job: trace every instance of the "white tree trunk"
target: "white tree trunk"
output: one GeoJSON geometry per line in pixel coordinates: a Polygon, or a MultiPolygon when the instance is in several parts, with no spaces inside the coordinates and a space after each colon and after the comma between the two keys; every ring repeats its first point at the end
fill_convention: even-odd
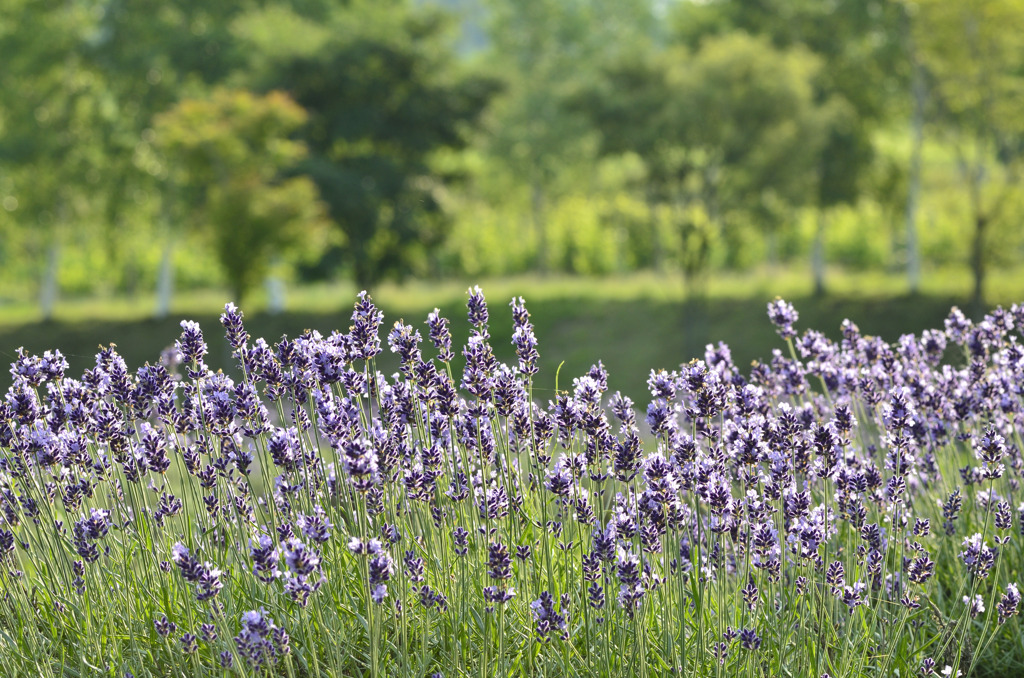
{"type": "Polygon", "coordinates": [[[905,218],[907,257],[907,272],[909,289],[912,294],[918,292],[920,287],[920,257],[916,224],[920,193],[921,175],[921,160],[923,141],[924,111],[926,94],[922,66],[915,62],[913,73],[913,89],[914,107],[912,119],[912,145],[909,167],[908,186],[905,218]]]}
{"type": "Polygon", "coordinates": [[[46,264],[40,292],[40,307],[43,320],[52,320],[54,310],[58,295],[58,278],[60,246],[57,236],[53,234],[48,248],[46,264]]]}
{"type": "Polygon", "coordinates": [[[165,319],[169,316],[174,284],[173,251],[173,245],[169,237],[164,244],[157,284],[157,304],[155,314],[156,319],[165,319]]]}
{"type": "Polygon", "coordinates": [[[549,257],[547,237],[547,228],[545,214],[545,196],[544,189],[539,180],[533,180],[531,187],[531,217],[537,240],[537,258],[538,268],[541,273],[547,273],[549,266],[549,257]]]}
{"type": "Polygon", "coordinates": [[[275,315],[279,314],[285,310],[286,304],[286,290],[284,281],[277,273],[273,273],[266,279],[266,287],[268,298],[268,313],[275,315]]]}

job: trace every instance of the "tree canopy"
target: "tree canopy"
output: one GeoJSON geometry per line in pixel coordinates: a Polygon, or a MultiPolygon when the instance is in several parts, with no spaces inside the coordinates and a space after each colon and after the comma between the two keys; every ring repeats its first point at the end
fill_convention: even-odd
{"type": "Polygon", "coordinates": [[[430,254],[444,239],[445,225],[438,198],[445,179],[431,170],[431,155],[440,148],[459,148],[467,142],[466,127],[478,118],[498,85],[492,78],[459,75],[451,53],[444,48],[445,16],[433,11],[413,11],[400,2],[354,3],[354,8],[326,13],[330,33],[315,33],[319,47],[313,54],[302,50],[283,50],[256,80],[260,88],[284,88],[310,115],[301,135],[310,152],[299,169],[315,181],[334,221],[347,237],[342,257],[359,285],[368,285],[384,278],[430,273],[430,254]]]}
{"type": "Polygon", "coordinates": [[[134,293],[177,275],[184,285],[230,284],[234,294],[247,294],[269,272],[290,270],[304,280],[347,276],[365,288],[388,278],[544,271],[604,273],[645,267],[682,270],[694,279],[704,272],[811,260],[821,288],[826,264],[908,270],[908,287],[915,290],[918,266],[969,266],[979,304],[992,266],[1013,265],[1024,252],[1024,238],[1015,226],[1024,207],[1020,178],[1024,132],[1024,5],[1021,0],[716,0],[665,3],[654,0],[238,0],[227,2],[124,0],[0,1],[0,279],[13,296],[39,295],[47,316],[59,291],[134,293]],[[249,266],[236,257],[251,242],[249,266]]]}
{"type": "Polygon", "coordinates": [[[193,196],[195,213],[208,230],[215,251],[235,298],[239,303],[265,275],[274,258],[296,254],[316,256],[323,247],[326,222],[315,184],[308,177],[284,175],[308,154],[304,144],[288,136],[306,121],[307,113],[284,93],[272,92],[261,97],[244,90],[217,89],[206,99],[185,99],[154,120],[158,146],[173,160],[177,171],[169,178],[193,196]]]}

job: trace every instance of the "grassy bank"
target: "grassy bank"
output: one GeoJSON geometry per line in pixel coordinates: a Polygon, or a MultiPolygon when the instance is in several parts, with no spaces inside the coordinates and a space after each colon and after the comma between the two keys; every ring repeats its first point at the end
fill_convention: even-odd
{"type": "MultiPolygon", "coordinates": [[[[525,297],[540,341],[541,367],[538,385],[553,390],[557,366],[564,360],[561,375],[563,385],[601,359],[611,375],[611,385],[641,402],[645,400],[645,381],[651,368],[671,368],[703,354],[705,343],[723,341],[730,346],[736,363],[744,371],[752,360],[769,358],[771,348],[781,346],[765,316],[765,304],[778,295],[792,301],[801,314],[800,327],[814,327],[836,338],[843,318],[853,319],[863,331],[893,341],[902,334],[940,325],[953,304],[966,307],[970,280],[960,269],[928,271],[920,295],[908,295],[902,275],[830,271],[828,296],[814,297],[806,270],[778,269],[733,276],[721,275],[708,280],[703,300],[695,302],[679,276],[648,273],[606,278],[520,276],[501,279],[384,284],[371,291],[386,314],[386,328],[400,317],[424,331],[423,320],[436,305],[454,321],[465,317],[465,290],[470,283],[482,285],[491,306],[492,334],[499,359],[512,359],[511,314],[506,304],[514,296],[525,297]]],[[[98,346],[114,342],[132,369],[153,360],[178,337],[182,317],[199,321],[211,345],[211,367],[229,369],[229,356],[217,318],[229,296],[216,289],[179,294],[167,319],[152,319],[153,297],[62,300],[52,321],[41,322],[36,309],[25,305],[0,307],[0,351],[8,363],[19,345],[34,353],[57,347],[68,356],[73,374],[91,365],[98,346]]],[[[265,298],[256,294],[244,309],[250,333],[270,340],[314,328],[325,334],[348,328],[353,300],[358,290],[349,282],[290,289],[287,312],[275,315],[265,313],[265,298]]],[[[990,302],[1007,305],[1024,298],[1024,279],[1016,271],[994,273],[990,286],[990,302]]],[[[456,343],[465,340],[464,322],[453,322],[456,343]]],[[[398,364],[386,353],[383,368],[389,371],[398,364]]]]}

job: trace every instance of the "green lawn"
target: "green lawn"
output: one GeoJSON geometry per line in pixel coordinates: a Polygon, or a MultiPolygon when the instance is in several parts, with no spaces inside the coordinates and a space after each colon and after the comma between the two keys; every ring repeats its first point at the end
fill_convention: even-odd
{"type": "MultiPolygon", "coordinates": [[[[940,325],[952,304],[966,305],[970,281],[966,269],[928,271],[920,295],[908,296],[903,277],[881,273],[830,272],[828,297],[814,298],[807,270],[780,268],[739,275],[719,275],[708,281],[705,302],[688,302],[681,277],[648,272],[607,278],[525,276],[485,280],[382,284],[372,294],[386,314],[385,330],[400,317],[422,329],[427,313],[437,305],[451,320],[457,343],[465,340],[465,290],[471,282],[482,286],[490,304],[492,340],[499,359],[512,358],[510,298],[523,295],[534,319],[542,358],[537,388],[554,389],[555,371],[562,360],[562,386],[600,359],[610,371],[610,385],[641,401],[645,399],[645,380],[651,368],[673,368],[703,353],[706,342],[727,342],[742,369],[781,345],[765,315],[765,304],[777,295],[794,302],[801,315],[799,328],[814,327],[836,338],[841,321],[849,316],[865,332],[894,341],[900,334],[940,325]]],[[[228,368],[229,358],[217,318],[228,296],[221,290],[206,290],[178,295],[170,319],[152,320],[153,297],[64,300],[59,304],[54,321],[40,323],[36,309],[28,305],[0,306],[0,350],[9,361],[19,345],[34,353],[57,347],[69,357],[74,374],[91,365],[97,346],[113,342],[132,368],[153,360],[177,338],[182,317],[200,321],[211,347],[210,366],[228,368]]],[[[347,329],[356,289],[350,282],[290,289],[289,312],[274,316],[262,312],[265,300],[256,294],[245,310],[250,334],[270,340],[311,328],[325,332],[347,329]]],[[[994,272],[989,289],[990,302],[1008,305],[1024,297],[1024,276],[1014,271],[994,272]]],[[[391,371],[396,364],[388,355],[381,368],[391,371]]]]}

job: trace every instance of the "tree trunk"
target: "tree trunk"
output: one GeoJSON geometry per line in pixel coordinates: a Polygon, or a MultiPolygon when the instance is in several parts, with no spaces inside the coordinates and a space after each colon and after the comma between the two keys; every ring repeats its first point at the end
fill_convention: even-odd
{"type": "Polygon", "coordinates": [[[766,253],[765,258],[769,269],[774,270],[778,267],[779,261],[779,251],[778,234],[776,228],[771,228],[765,235],[766,253]]]}
{"type": "Polygon", "coordinates": [[[921,181],[921,160],[923,141],[924,112],[926,93],[922,66],[915,60],[913,67],[913,86],[914,107],[912,119],[912,145],[909,169],[906,209],[906,225],[907,271],[909,291],[915,295],[920,289],[920,259],[916,223],[921,181]]]}
{"type": "Polygon", "coordinates": [[[814,295],[820,297],[825,295],[825,265],[824,242],[825,232],[827,224],[827,217],[824,209],[820,208],[817,211],[817,222],[814,239],[812,247],[812,268],[814,284],[814,295]]]}
{"type": "Polygon", "coordinates": [[[229,285],[232,295],[231,300],[237,306],[241,308],[247,291],[245,285],[237,284],[229,285]]]}
{"type": "Polygon", "coordinates": [[[272,315],[277,315],[283,312],[286,306],[285,285],[280,275],[273,273],[268,276],[265,284],[267,293],[267,312],[272,315]]]}
{"type": "Polygon", "coordinates": [[[46,265],[40,291],[40,307],[43,321],[48,321],[52,319],[54,310],[58,295],[58,276],[60,247],[57,234],[53,233],[48,247],[46,265]]]}
{"type": "Polygon", "coordinates": [[[650,245],[649,260],[646,256],[647,252],[640,255],[649,261],[651,269],[661,272],[664,268],[663,254],[659,236],[657,206],[658,206],[656,197],[651,189],[647,189],[645,197],[645,201],[648,213],[649,226],[650,232],[650,245]]]}
{"type": "Polygon", "coordinates": [[[543,186],[540,181],[535,180],[531,187],[531,212],[534,230],[537,236],[537,260],[538,270],[542,273],[547,272],[549,255],[548,250],[545,214],[545,199],[543,186]]]}
{"type": "Polygon", "coordinates": [[[174,282],[173,277],[173,244],[168,236],[164,243],[157,283],[157,304],[155,312],[156,319],[164,319],[168,317],[173,293],[174,282]]]}
{"type": "Polygon", "coordinates": [[[375,280],[375,271],[367,253],[368,247],[364,245],[354,249],[351,253],[353,266],[353,276],[357,288],[361,290],[369,290],[375,280]]]}
{"type": "Polygon", "coordinates": [[[978,313],[984,310],[984,286],[986,274],[985,241],[985,234],[989,220],[986,214],[975,214],[975,230],[973,238],[971,256],[971,263],[974,285],[972,297],[972,306],[974,311],[978,313]]]}

